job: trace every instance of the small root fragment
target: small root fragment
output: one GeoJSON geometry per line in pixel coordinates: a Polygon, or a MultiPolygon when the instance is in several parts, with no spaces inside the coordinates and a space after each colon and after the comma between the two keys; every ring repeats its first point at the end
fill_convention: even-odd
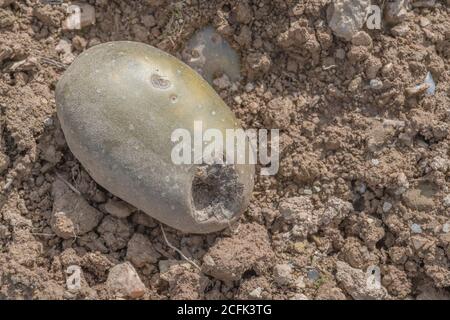
{"type": "Polygon", "coordinates": [[[65,179],[57,172],[55,172],[58,179],[59,179],[67,185],[72,191],[76,193],[76,194],[81,196],[82,195],[80,191],[77,189],[65,179]]]}
{"type": "Polygon", "coordinates": [[[163,227],[161,223],[160,225],[163,236],[164,239],[167,245],[168,246],[172,249],[176,251],[181,257],[195,267],[196,269],[201,270],[201,269],[195,262],[190,259],[179,249],[174,246],[169,242],[167,238],[163,227]]]}

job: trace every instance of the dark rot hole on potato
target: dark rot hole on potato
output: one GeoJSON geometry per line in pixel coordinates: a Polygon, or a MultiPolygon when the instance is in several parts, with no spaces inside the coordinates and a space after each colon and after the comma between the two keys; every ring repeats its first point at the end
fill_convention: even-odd
{"type": "Polygon", "coordinates": [[[238,180],[238,175],[233,165],[212,164],[197,166],[192,185],[192,193],[193,203],[195,210],[195,218],[199,221],[204,221],[214,217],[219,220],[228,220],[238,213],[243,197],[244,186],[238,180]]]}

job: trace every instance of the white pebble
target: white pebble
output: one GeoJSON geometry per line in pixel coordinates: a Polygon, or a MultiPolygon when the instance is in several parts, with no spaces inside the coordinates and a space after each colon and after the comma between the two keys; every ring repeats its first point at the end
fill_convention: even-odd
{"type": "Polygon", "coordinates": [[[446,207],[450,207],[450,195],[446,195],[448,196],[444,197],[443,202],[444,206],[446,207]]]}
{"type": "Polygon", "coordinates": [[[381,80],[377,79],[372,79],[369,84],[370,88],[375,90],[379,90],[383,88],[383,84],[381,80]]]}
{"type": "Polygon", "coordinates": [[[291,282],[292,278],[292,267],[288,264],[276,264],[274,268],[274,281],[279,285],[286,285],[291,282]]]}
{"type": "Polygon", "coordinates": [[[243,102],[241,97],[239,96],[235,96],[234,99],[235,102],[240,105],[241,103],[242,105],[242,101],[243,102]]]}
{"type": "Polygon", "coordinates": [[[411,231],[414,233],[422,233],[422,230],[420,225],[415,223],[414,222],[411,226],[411,231]]]}
{"type": "Polygon", "coordinates": [[[252,298],[256,299],[260,299],[261,297],[262,289],[261,287],[257,287],[257,288],[250,292],[249,295],[252,298]]]}
{"type": "Polygon", "coordinates": [[[358,187],[357,189],[360,194],[364,194],[366,192],[367,188],[367,186],[363,183],[361,183],[358,187]]]}
{"type": "Polygon", "coordinates": [[[392,204],[388,202],[384,202],[383,206],[382,210],[383,208],[383,212],[385,212],[385,213],[390,211],[392,207],[392,204]]]}
{"type": "Polygon", "coordinates": [[[245,90],[247,93],[253,91],[254,87],[255,86],[251,83],[247,83],[245,86],[245,90]]]}
{"type": "Polygon", "coordinates": [[[448,233],[450,230],[450,223],[445,223],[443,226],[442,230],[444,233],[448,233]]]}

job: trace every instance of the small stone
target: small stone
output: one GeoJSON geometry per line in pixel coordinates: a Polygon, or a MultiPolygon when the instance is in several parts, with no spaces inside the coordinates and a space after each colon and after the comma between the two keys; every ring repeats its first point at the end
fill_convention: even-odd
{"type": "Polygon", "coordinates": [[[364,194],[367,190],[367,186],[363,183],[362,183],[357,187],[357,191],[361,194],[364,194]]]}
{"type": "Polygon", "coordinates": [[[105,193],[99,189],[96,189],[94,194],[93,195],[91,199],[95,202],[98,203],[102,203],[106,202],[107,199],[105,193]]]}
{"type": "Polygon", "coordinates": [[[69,189],[65,183],[57,179],[53,184],[52,189],[52,193],[54,200],[52,218],[51,216],[50,225],[55,234],[64,239],[69,239],[87,233],[95,228],[101,220],[103,216],[101,212],[89,205],[87,201],[82,196],[75,193],[69,189]]]}
{"type": "Polygon", "coordinates": [[[201,277],[199,272],[193,268],[191,264],[185,261],[169,260],[170,262],[163,271],[160,272],[159,278],[167,283],[170,298],[174,300],[198,300],[200,297],[201,277]]]}
{"type": "Polygon", "coordinates": [[[382,63],[380,59],[376,57],[372,56],[371,56],[367,59],[366,64],[365,72],[366,74],[368,79],[375,79],[377,75],[377,74],[382,67],[382,63]]]}
{"type": "MultiPolygon", "coordinates": [[[[115,265],[110,259],[107,255],[104,255],[99,252],[87,252],[82,258],[79,265],[86,269],[98,277],[104,278],[109,270],[115,265]]],[[[70,252],[76,252],[75,251],[68,251],[70,252]]],[[[74,259],[79,259],[78,257],[74,259]]],[[[70,255],[68,258],[70,259],[70,255]]],[[[74,258],[72,255],[72,259],[74,258]]],[[[77,264],[79,263],[74,263],[77,264]]]]}
{"type": "Polygon", "coordinates": [[[87,46],[87,40],[82,37],[77,35],[72,40],[72,44],[75,49],[79,51],[83,51],[87,46]]]}
{"type": "Polygon", "coordinates": [[[383,82],[381,80],[377,79],[372,79],[371,81],[370,79],[369,85],[371,89],[375,90],[379,90],[383,88],[383,82]]]}
{"type": "Polygon", "coordinates": [[[440,171],[444,173],[447,172],[448,168],[450,167],[450,163],[447,159],[437,156],[435,157],[434,157],[430,163],[430,167],[434,170],[436,171],[440,171]]]}
{"type": "Polygon", "coordinates": [[[413,223],[410,228],[412,229],[410,230],[414,233],[418,233],[418,234],[422,233],[422,229],[420,225],[415,223],[413,223]]]}
{"type": "Polygon", "coordinates": [[[131,213],[135,211],[135,209],[131,206],[125,202],[120,200],[109,199],[105,205],[104,204],[104,209],[110,214],[115,217],[120,218],[125,218],[132,214],[131,213]]]}
{"type": "Polygon", "coordinates": [[[395,36],[401,37],[407,34],[410,30],[408,25],[406,24],[399,24],[391,29],[391,33],[395,36]]]}
{"type": "Polygon", "coordinates": [[[446,207],[450,207],[450,195],[446,195],[448,196],[444,197],[443,202],[444,206],[446,207]]]}
{"type": "Polygon", "coordinates": [[[392,206],[392,204],[388,202],[384,202],[383,206],[382,210],[383,208],[383,212],[387,213],[388,212],[391,210],[392,206]]]}
{"type": "Polygon", "coordinates": [[[385,5],[384,18],[387,23],[396,24],[402,22],[407,16],[407,6],[408,0],[396,0],[389,2],[385,3],[385,5]]]}
{"type": "Polygon", "coordinates": [[[128,262],[124,262],[126,263],[119,264],[110,269],[108,277],[106,283],[107,288],[120,297],[125,298],[127,297],[132,298],[138,298],[143,296],[145,292],[146,288],[133,266],[128,262]]]}
{"type": "Polygon", "coordinates": [[[395,191],[394,193],[397,195],[400,195],[406,192],[410,186],[406,176],[403,172],[402,172],[398,174],[397,179],[397,183],[398,187],[395,191]]]}
{"type": "Polygon", "coordinates": [[[241,105],[243,101],[241,97],[240,96],[236,96],[233,98],[236,103],[240,105],[240,103],[241,105]]]}
{"type": "Polygon", "coordinates": [[[272,128],[277,128],[288,127],[290,123],[291,119],[290,118],[290,114],[295,107],[293,101],[288,97],[281,97],[281,96],[273,99],[268,102],[266,110],[264,117],[264,124],[272,128]]]}
{"type": "Polygon", "coordinates": [[[393,64],[389,62],[390,63],[385,64],[382,68],[381,70],[381,74],[386,77],[390,75],[392,73],[393,69],[393,64]]]}
{"type": "Polygon", "coordinates": [[[245,91],[248,93],[254,90],[254,85],[250,82],[246,84],[245,87],[245,91]]]}
{"type": "Polygon", "coordinates": [[[295,283],[295,287],[299,289],[302,289],[306,287],[306,285],[304,281],[304,279],[301,275],[300,277],[296,279],[295,283]]]}
{"type": "Polygon", "coordinates": [[[364,31],[360,31],[353,35],[353,36],[351,40],[352,44],[358,46],[371,47],[372,45],[372,40],[369,34],[368,34],[364,31]]]}
{"type": "Polygon", "coordinates": [[[415,250],[419,250],[423,247],[428,243],[428,240],[425,238],[421,236],[414,236],[410,238],[413,246],[415,250]]]}
{"type": "Polygon", "coordinates": [[[431,23],[430,20],[424,17],[420,17],[419,22],[421,27],[425,27],[429,25],[431,23]]]}
{"type": "Polygon", "coordinates": [[[344,49],[340,48],[339,47],[336,51],[335,55],[337,59],[342,60],[344,60],[346,56],[346,53],[344,49]]]}
{"type": "Polygon", "coordinates": [[[142,17],[141,20],[143,24],[146,28],[150,28],[155,26],[157,24],[156,21],[155,17],[152,15],[146,15],[142,17]]]}
{"type": "Polygon", "coordinates": [[[36,179],[36,185],[40,187],[44,183],[45,179],[43,175],[39,175],[36,179]]]}
{"type": "Polygon", "coordinates": [[[133,229],[130,223],[125,219],[119,219],[109,215],[106,215],[97,229],[97,231],[103,239],[106,245],[113,251],[117,251],[127,246],[127,244],[133,233],[133,229]]]}
{"type": "Polygon", "coordinates": [[[0,225],[0,239],[4,239],[3,240],[7,238],[10,234],[10,233],[7,226],[4,225],[0,225]]]}
{"type": "Polygon", "coordinates": [[[239,23],[247,24],[248,23],[252,20],[253,14],[251,6],[246,2],[244,1],[239,1],[235,7],[233,9],[234,12],[236,17],[236,21],[239,23]]]}
{"type": "Polygon", "coordinates": [[[430,194],[426,194],[422,189],[418,188],[416,189],[410,189],[404,193],[403,198],[405,202],[406,205],[410,208],[424,211],[431,210],[432,210],[434,206],[434,202],[432,197],[430,194]]]}
{"type": "Polygon", "coordinates": [[[135,233],[132,237],[128,243],[127,247],[127,251],[126,258],[131,261],[133,265],[139,268],[146,266],[144,265],[152,264],[156,263],[160,257],[160,255],[154,248],[152,243],[148,237],[144,235],[139,233],[135,233]]]}
{"type": "MultiPolygon", "coordinates": [[[[428,87],[426,91],[427,95],[434,95],[435,93],[436,87],[436,83],[433,78],[432,73],[429,71],[428,71],[424,80],[424,85],[425,83],[428,87]]],[[[445,136],[447,135],[446,133],[445,136]]]]}
{"type": "Polygon", "coordinates": [[[380,161],[377,159],[371,159],[371,161],[372,165],[377,166],[379,165],[380,161]]]}
{"type": "Polygon", "coordinates": [[[367,16],[367,14],[371,4],[369,0],[336,0],[329,6],[327,14],[328,18],[328,23],[334,34],[339,37],[346,39],[348,41],[362,28],[367,16]]]}
{"type": "Polygon", "coordinates": [[[58,27],[60,23],[60,21],[62,14],[61,12],[54,10],[51,9],[50,6],[33,6],[33,8],[32,12],[33,16],[37,18],[39,21],[48,26],[54,27],[58,27]]]}
{"type": "Polygon", "coordinates": [[[349,83],[348,87],[348,91],[352,92],[356,92],[359,88],[362,82],[362,78],[358,76],[357,76],[349,83]]]}
{"type": "Polygon", "coordinates": [[[148,215],[142,212],[138,211],[133,214],[132,219],[133,223],[141,225],[147,227],[152,228],[157,226],[157,225],[154,219],[148,215]]]}
{"type": "Polygon", "coordinates": [[[442,228],[442,232],[447,233],[450,231],[450,223],[445,223],[442,228]]]}
{"type": "Polygon", "coordinates": [[[370,300],[374,299],[378,300],[389,299],[390,297],[386,289],[382,286],[367,286],[367,276],[365,272],[359,269],[353,268],[346,263],[341,261],[336,261],[336,267],[337,271],[336,274],[336,278],[338,282],[353,299],[358,300],[370,300]]]}
{"type": "Polygon", "coordinates": [[[4,61],[11,58],[14,54],[14,50],[11,48],[7,46],[1,45],[0,48],[0,65],[4,61]]]}
{"type": "Polygon", "coordinates": [[[44,122],[43,121],[45,127],[52,127],[54,123],[53,119],[50,117],[49,117],[45,119],[44,122]]]}
{"type": "Polygon", "coordinates": [[[292,279],[292,267],[288,264],[278,264],[274,266],[274,270],[273,272],[274,276],[274,280],[277,284],[281,286],[286,285],[290,283],[292,279]]]}
{"type": "Polygon", "coordinates": [[[295,237],[306,238],[310,234],[316,233],[319,227],[319,211],[315,211],[313,205],[309,196],[299,196],[285,199],[281,201],[278,209],[281,215],[287,223],[293,225],[292,233],[295,237]]]}
{"type": "Polygon", "coordinates": [[[261,299],[262,289],[261,287],[258,287],[256,288],[252,291],[249,293],[249,297],[253,299],[261,299]]]}
{"type": "Polygon", "coordinates": [[[0,29],[3,28],[11,27],[14,23],[16,19],[14,14],[11,12],[7,10],[0,9],[0,29]]]}
{"type": "Polygon", "coordinates": [[[247,55],[246,60],[247,65],[249,69],[249,73],[248,76],[252,79],[256,78],[258,76],[266,74],[269,71],[272,64],[272,61],[270,57],[267,53],[254,52],[247,55]]]}
{"type": "Polygon", "coordinates": [[[219,280],[226,281],[233,281],[240,280],[245,271],[253,269],[261,272],[266,269],[271,268],[274,256],[274,252],[271,249],[267,230],[256,223],[241,224],[235,234],[227,238],[219,238],[203,257],[203,263],[202,268],[203,272],[219,280]]]}
{"type": "Polygon", "coordinates": [[[63,23],[62,26],[64,30],[79,30],[85,27],[95,24],[96,20],[95,13],[95,8],[87,3],[77,3],[75,8],[77,9],[71,11],[70,15],[66,19],[63,23]]]}
{"type": "Polygon", "coordinates": [[[213,83],[218,89],[222,90],[230,87],[231,85],[231,83],[227,75],[225,74],[222,75],[222,76],[213,80],[213,83]]]}
{"type": "Polygon", "coordinates": [[[320,273],[315,269],[310,269],[312,270],[308,270],[307,274],[307,278],[310,280],[315,281],[320,278],[320,273]]]}
{"type": "Polygon", "coordinates": [[[142,42],[146,42],[148,38],[149,34],[149,32],[147,28],[142,25],[138,24],[134,24],[132,27],[132,31],[136,40],[142,42]]]}
{"type": "Polygon", "coordinates": [[[75,57],[73,53],[72,52],[72,43],[67,39],[64,38],[60,40],[58,44],[55,48],[56,52],[60,54],[61,62],[65,63],[66,64],[70,64],[74,61],[75,57]]]}
{"type": "Polygon", "coordinates": [[[0,174],[1,174],[8,168],[10,161],[8,156],[2,152],[0,150],[0,174]]]}
{"type": "Polygon", "coordinates": [[[90,39],[88,43],[88,46],[89,48],[97,45],[101,44],[101,40],[98,38],[94,37],[90,39]]]}

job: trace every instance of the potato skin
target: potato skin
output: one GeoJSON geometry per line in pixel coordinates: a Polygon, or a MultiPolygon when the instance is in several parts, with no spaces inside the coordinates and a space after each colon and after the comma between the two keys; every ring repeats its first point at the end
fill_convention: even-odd
{"type": "MultiPolygon", "coordinates": [[[[238,128],[237,122],[231,111],[205,80],[189,67],[174,57],[154,47],[137,42],[119,41],[95,46],[81,54],[67,70],[56,86],[56,100],[58,117],[70,149],[96,182],[111,192],[149,215],[170,226],[187,233],[206,233],[218,231],[228,226],[230,221],[213,217],[202,222],[195,220],[192,199],[192,183],[195,165],[175,165],[171,160],[172,143],[170,139],[172,131],[178,128],[188,129],[193,136],[194,121],[202,121],[204,130],[211,128],[220,129],[225,136],[225,130],[238,128]]],[[[236,165],[239,181],[245,187],[237,211],[231,220],[236,220],[247,207],[253,187],[254,165],[236,165]]]]}

